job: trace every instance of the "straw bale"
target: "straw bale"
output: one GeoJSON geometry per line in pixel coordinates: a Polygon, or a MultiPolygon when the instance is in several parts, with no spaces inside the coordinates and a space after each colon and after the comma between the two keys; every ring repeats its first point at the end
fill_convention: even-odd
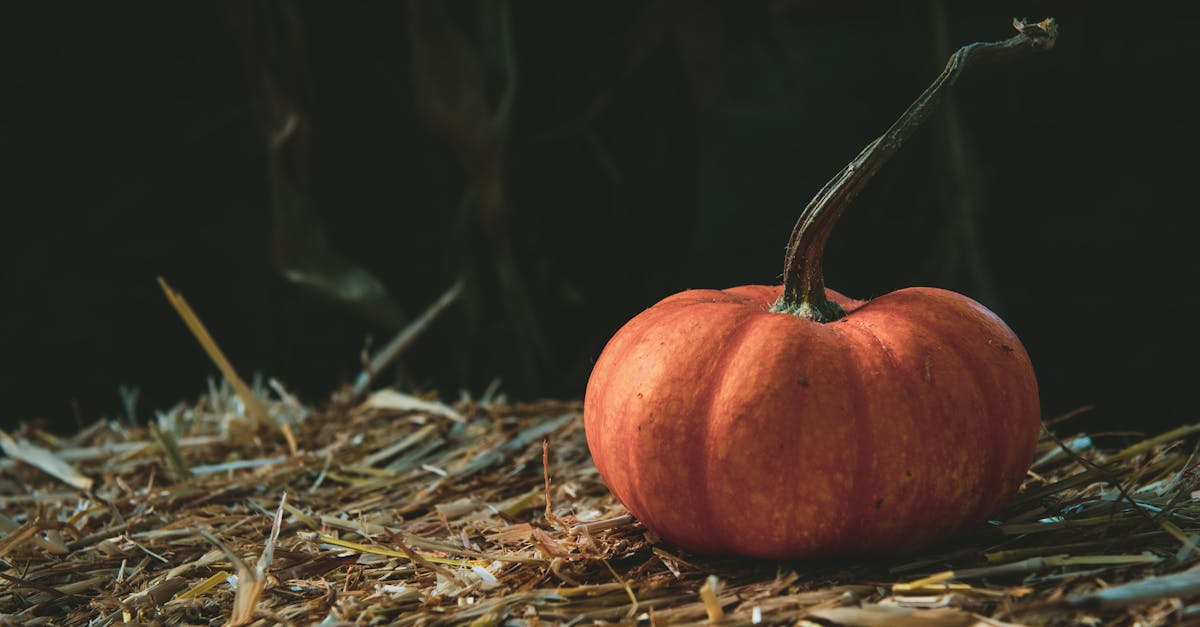
{"type": "Polygon", "coordinates": [[[524,625],[564,623],[890,625],[1185,624],[1200,617],[1200,501],[1194,424],[1121,447],[1104,447],[1082,434],[1060,440],[1047,433],[1023,490],[996,519],[945,544],[908,556],[780,563],[690,554],[649,533],[607,492],[588,456],[578,401],[507,404],[503,397],[446,404],[393,391],[377,392],[359,405],[333,402],[326,408],[302,407],[275,382],[276,393],[255,389],[267,417],[282,428],[263,429],[230,385],[215,385],[197,402],[160,414],[149,428],[104,421],[61,439],[28,426],[1,436],[8,457],[0,459],[0,623],[98,625],[132,622],[175,624],[415,624],[524,625]]]}

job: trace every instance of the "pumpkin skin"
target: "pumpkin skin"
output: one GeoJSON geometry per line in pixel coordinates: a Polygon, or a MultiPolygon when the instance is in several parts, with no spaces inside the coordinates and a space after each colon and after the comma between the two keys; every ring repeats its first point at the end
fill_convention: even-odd
{"type": "Polygon", "coordinates": [[[614,495],[650,530],[673,543],[697,552],[785,559],[830,555],[891,554],[911,551],[983,521],[1014,495],[1031,463],[1040,426],[1039,396],[1030,358],[1013,332],[996,315],[966,296],[935,288],[907,288],[865,302],[826,289],[826,297],[843,308],[847,315],[827,324],[768,310],[780,297],[783,286],[743,286],[724,290],[692,290],[670,296],[633,318],[610,340],[595,365],[586,389],[584,411],[587,441],[597,469],[614,495]]]}

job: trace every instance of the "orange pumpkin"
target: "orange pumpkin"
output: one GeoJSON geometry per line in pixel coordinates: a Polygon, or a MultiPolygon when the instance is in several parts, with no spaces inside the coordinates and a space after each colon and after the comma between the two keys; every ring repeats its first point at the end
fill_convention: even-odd
{"type": "Polygon", "coordinates": [[[1038,393],[1031,363],[1019,341],[1000,319],[970,298],[930,287],[901,290],[864,303],[830,291],[828,296],[847,311],[837,322],[823,323],[769,310],[779,297],[782,287],[746,286],[722,291],[696,290],[670,296],[631,320],[610,341],[595,366],[586,391],[585,416],[588,443],[596,465],[613,494],[650,529],[674,543],[697,551],[781,558],[835,553],[892,552],[915,548],[979,522],[1002,506],[1018,487],[1031,460],[1039,426],[1038,393]]]}
{"type": "Polygon", "coordinates": [[[801,215],[789,244],[783,286],[745,286],[724,290],[693,290],[670,296],[630,320],[609,342],[594,367],[586,389],[584,414],[588,445],[599,472],[614,495],[651,530],[670,541],[695,551],[777,558],[909,551],[986,520],[1015,493],[1031,461],[1040,425],[1037,384],[1030,359],[1016,336],[997,316],[966,296],[935,288],[908,288],[863,302],[823,288],[821,257],[833,224],[864,183],[925,118],[970,60],[1051,47],[1056,30],[1052,20],[1037,24],[1018,23],[1019,34],[1009,40],[960,48],[939,78],[894,125],[827,184],[801,215]]]}

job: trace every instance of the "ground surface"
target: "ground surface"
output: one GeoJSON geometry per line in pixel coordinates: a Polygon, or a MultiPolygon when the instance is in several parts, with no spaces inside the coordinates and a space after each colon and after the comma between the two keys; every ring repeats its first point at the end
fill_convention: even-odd
{"type": "Polygon", "coordinates": [[[252,427],[232,392],[215,388],[197,402],[160,415],[152,429],[100,422],[65,440],[31,428],[0,436],[6,455],[0,466],[0,622],[62,625],[111,624],[129,621],[187,624],[257,623],[392,624],[684,623],[688,622],[880,625],[1065,624],[1176,624],[1200,617],[1200,582],[1196,488],[1191,426],[1114,451],[1099,451],[1086,436],[1043,441],[1030,479],[998,521],[919,555],[880,561],[781,563],[699,557],[662,542],[625,514],[604,487],[588,457],[579,403],[554,401],[516,405],[488,398],[445,405],[393,393],[378,394],[365,403],[317,411],[301,406],[276,387],[267,406],[273,422],[288,424],[288,432],[252,427]]]}

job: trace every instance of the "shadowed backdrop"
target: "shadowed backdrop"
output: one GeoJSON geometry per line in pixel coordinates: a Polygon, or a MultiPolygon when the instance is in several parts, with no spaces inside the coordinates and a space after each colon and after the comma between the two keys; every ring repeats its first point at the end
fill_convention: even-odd
{"type": "Polygon", "coordinates": [[[165,302],[153,279],[161,274],[187,297],[240,371],[274,376],[307,401],[318,403],[359,372],[363,347],[380,345],[462,276],[464,293],[403,355],[401,384],[454,397],[461,389],[477,395],[496,379],[511,398],[580,397],[593,361],[616,327],[662,297],[685,288],[778,282],[790,227],[813,193],[908,106],[960,44],[1009,37],[1011,18],[1055,16],[1062,29],[1055,51],[1013,63],[971,70],[952,98],[877,177],[839,223],[827,250],[826,283],[852,297],[867,298],[910,285],[933,285],[966,293],[996,311],[1023,339],[1037,369],[1046,418],[1089,404],[1096,408],[1072,421],[1078,428],[1155,430],[1198,419],[1191,388],[1199,336],[1187,318],[1198,301],[1193,235],[1176,222],[1194,209],[1194,147],[1200,136],[1192,91],[1200,61],[1200,21],[1165,4],[1128,10],[1073,3],[829,7],[804,1],[660,2],[133,3],[4,2],[0,28],[2,170],[1,174],[0,423],[40,420],[61,431],[103,416],[142,419],[200,393],[214,369],[165,302]]]}

